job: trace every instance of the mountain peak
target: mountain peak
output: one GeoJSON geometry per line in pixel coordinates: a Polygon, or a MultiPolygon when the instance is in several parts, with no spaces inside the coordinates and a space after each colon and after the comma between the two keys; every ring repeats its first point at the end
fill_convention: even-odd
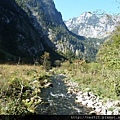
{"type": "Polygon", "coordinates": [[[75,33],[76,34],[87,37],[96,38],[104,38],[108,36],[109,36],[110,33],[114,30],[116,25],[117,25],[118,21],[120,21],[120,16],[118,15],[111,15],[101,11],[99,12],[96,11],[92,13],[90,12],[85,12],[83,13],[78,17],[70,19],[67,21],[65,21],[65,23],[69,30],[75,33]]]}
{"type": "Polygon", "coordinates": [[[90,12],[84,12],[79,16],[91,16],[93,14],[90,12]]]}

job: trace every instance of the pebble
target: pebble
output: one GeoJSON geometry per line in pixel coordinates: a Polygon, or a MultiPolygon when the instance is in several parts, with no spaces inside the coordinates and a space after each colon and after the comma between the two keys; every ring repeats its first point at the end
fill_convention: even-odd
{"type": "Polygon", "coordinates": [[[112,115],[112,111],[107,111],[107,115],[112,115]]]}
{"type": "Polygon", "coordinates": [[[82,101],[82,105],[87,106],[88,102],[87,104],[87,101],[82,101]]]}
{"type": "Polygon", "coordinates": [[[76,95],[76,99],[75,102],[78,103],[82,104],[83,105],[88,107],[89,108],[93,108],[94,110],[90,112],[91,115],[95,114],[102,115],[120,115],[120,102],[119,100],[115,101],[112,101],[108,100],[105,104],[102,99],[101,99],[96,95],[93,94],[90,88],[86,88],[85,91],[87,92],[79,91],[77,90],[76,92],[76,86],[78,86],[75,82],[67,81],[67,83],[66,83],[69,87],[68,89],[68,93],[71,93],[71,90],[73,94],[73,91],[76,95]],[[111,108],[114,110],[109,110],[111,108]]]}
{"type": "Polygon", "coordinates": [[[95,111],[92,111],[88,114],[93,115],[97,115],[95,111]]]}
{"type": "Polygon", "coordinates": [[[43,86],[46,88],[49,87],[53,87],[53,85],[49,82],[43,86]]]}

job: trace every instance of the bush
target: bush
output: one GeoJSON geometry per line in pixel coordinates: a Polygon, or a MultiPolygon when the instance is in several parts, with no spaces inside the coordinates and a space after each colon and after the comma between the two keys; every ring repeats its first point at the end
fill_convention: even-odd
{"type": "Polygon", "coordinates": [[[102,63],[102,66],[103,64],[105,68],[111,70],[120,70],[120,28],[119,26],[116,30],[108,40],[106,40],[106,41],[102,46],[97,55],[97,61],[101,63],[102,63]]]}
{"type": "Polygon", "coordinates": [[[37,105],[41,103],[42,99],[38,96],[40,96],[41,89],[42,87],[41,85],[41,81],[44,81],[49,75],[44,73],[40,66],[25,66],[16,65],[18,66],[8,65],[0,65],[0,83],[1,87],[0,94],[0,114],[7,115],[21,115],[33,113],[37,112],[35,110],[35,109],[37,105]]]}
{"type": "Polygon", "coordinates": [[[61,61],[60,60],[56,60],[55,62],[55,66],[58,67],[62,66],[61,65],[61,61]]]}

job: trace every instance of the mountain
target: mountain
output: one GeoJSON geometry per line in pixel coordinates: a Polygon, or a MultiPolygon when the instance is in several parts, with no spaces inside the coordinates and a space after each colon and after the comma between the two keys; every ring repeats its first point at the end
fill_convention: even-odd
{"type": "Polygon", "coordinates": [[[62,21],[62,16],[60,12],[58,12],[53,1],[54,0],[3,0],[5,1],[0,1],[0,50],[0,61],[2,60],[3,61],[12,59],[18,62],[18,58],[27,58],[27,60],[31,60],[34,58],[39,58],[46,52],[50,53],[50,60],[54,62],[56,60],[61,60],[65,58],[66,58],[70,59],[71,57],[75,58],[75,57],[83,59],[83,58],[89,61],[93,61],[98,50],[99,46],[97,43],[92,42],[88,39],[85,37],[77,35],[74,33],[68,30],[63,20],[62,21]]]}
{"type": "Polygon", "coordinates": [[[42,26],[39,26],[39,31],[37,31],[35,27],[33,25],[33,21],[20,6],[18,6],[14,0],[3,0],[5,1],[0,1],[0,41],[0,61],[5,61],[10,60],[17,61],[18,57],[24,58],[28,58],[28,62],[30,59],[30,61],[37,56],[40,56],[46,51],[50,53],[51,57],[52,60],[57,59],[61,59],[61,55],[60,55],[54,51],[53,44],[47,37],[46,39],[42,30],[42,26]],[[46,40],[49,42],[49,46],[47,45],[46,40]]]}
{"type": "Polygon", "coordinates": [[[42,30],[44,34],[45,41],[48,45],[49,46],[53,47],[55,44],[55,50],[62,54],[66,56],[68,53],[75,54],[77,50],[78,51],[83,53],[84,51],[84,47],[83,40],[85,40],[85,37],[81,36],[79,36],[69,31],[64,23],[62,19],[62,16],[60,12],[58,12],[53,1],[54,0],[16,0],[16,1],[19,5],[27,14],[32,20],[32,23],[36,30],[40,33],[41,31],[42,30]]]}
{"type": "Polygon", "coordinates": [[[109,36],[110,34],[115,28],[120,20],[120,15],[110,15],[105,13],[99,12],[92,12],[94,13],[89,12],[85,12],[78,17],[69,19],[68,21],[65,21],[65,23],[69,30],[73,32],[78,35],[86,36],[87,38],[91,37],[89,38],[100,38],[98,39],[104,38],[109,36]]]}

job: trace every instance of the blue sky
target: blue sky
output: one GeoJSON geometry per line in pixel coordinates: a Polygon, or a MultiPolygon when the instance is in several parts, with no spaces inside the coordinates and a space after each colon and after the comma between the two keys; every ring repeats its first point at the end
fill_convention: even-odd
{"type": "Polygon", "coordinates": [[[84,12],[91,12],[101,9],[101,10],[106,12],[107,13],[116,13],[116,14],[120,13],[120,7],[119,9],[120,4],[119,0],[54,0],[55,5],[58,11],[62,13],[62,16],[63,20],[67,20],[71,18],[80,16],[80,14],[82,14],[84,12]],[[116,2],[117,1],[119,2],[116,2]]]}

